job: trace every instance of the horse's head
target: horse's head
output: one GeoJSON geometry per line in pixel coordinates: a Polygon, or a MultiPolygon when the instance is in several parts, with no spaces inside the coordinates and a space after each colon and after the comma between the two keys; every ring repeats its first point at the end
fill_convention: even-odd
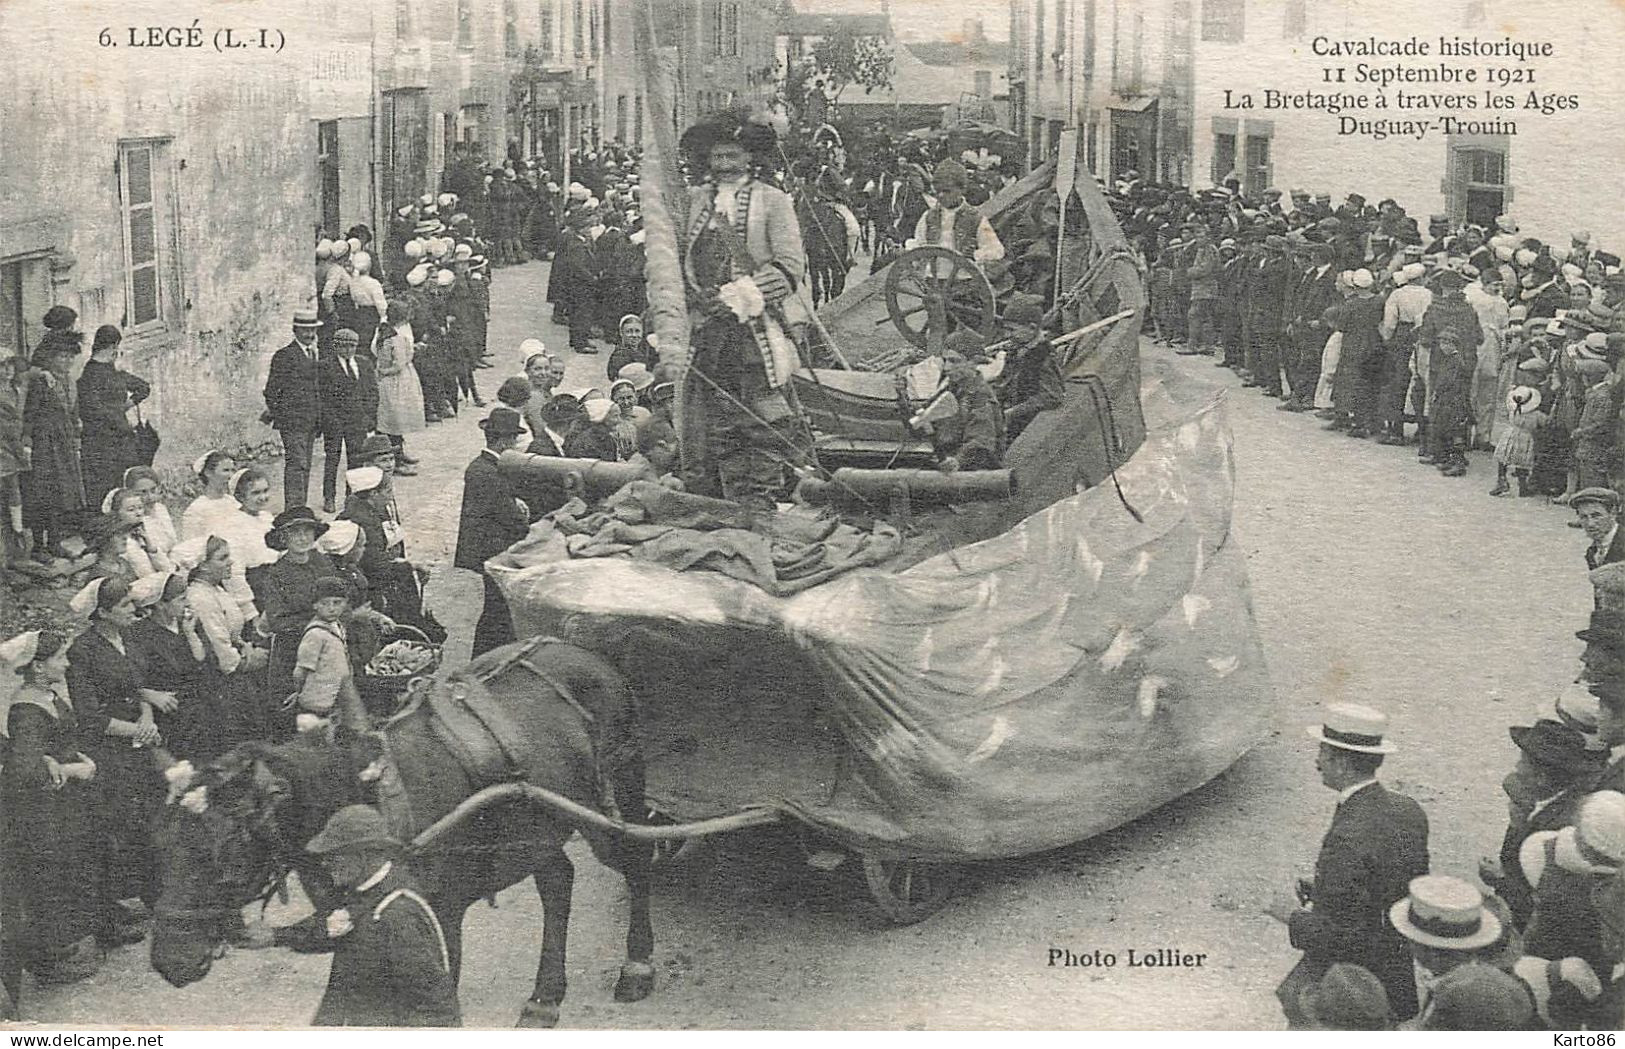
{"type": "Polygon", "coordinates": [[[153,966],[171,985],[182,987],[203,978],[240,920],[242,906],[270,890],[284,867],[279,813],[290,797],[290,783],[273,771],[261,754],[241,747],[202,770],[194,772],[186,761],[175,764],[166,775],[170,783],[169,800],[156,837],[161,857],[161,894],[154,909],[150,958],[153,966]]]}
{"type": "Polygon", "coordinates": [[[305,843],[321,829],[328,815],[347,804],[376,802],[376,783],[385,752],[379,739],[340,729],[335,742],[312,732],[285,746],[245,743],[199,772],[183,761],[168,769],[169,797],[156,837],[162,861],[160,894],[153,916],[151,958],[153,967],[171,984],[182,987],[203,978],[241,922],[242,907],[257,899],[268,900],[291,868],[299,866],[301,887],[320,911],[333,894],[333,887],[321,870],[303,864],[305,843]]]}

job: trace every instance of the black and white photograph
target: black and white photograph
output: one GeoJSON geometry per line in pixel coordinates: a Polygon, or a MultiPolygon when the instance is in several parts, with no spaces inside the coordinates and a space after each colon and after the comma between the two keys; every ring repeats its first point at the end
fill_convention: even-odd
{"type": "Polygon", "coordinates": [[[367,1029],[813,1031],[1515,1031],[1602,1047],[1625,1019],[1625,4],[1583,0],[0,0],[0,1029],[11,1032],[367,1029]]]}

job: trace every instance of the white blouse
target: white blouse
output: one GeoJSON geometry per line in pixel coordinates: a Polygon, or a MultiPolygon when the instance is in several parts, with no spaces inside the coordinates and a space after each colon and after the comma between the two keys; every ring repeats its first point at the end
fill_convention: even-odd
{"type": "Polygon", "coordinates": [[[149,539],[160,552],[167,555],[179,540],[172,517],[164,504],[158,503],[148,509],[144,518],[144,528],[149,539]]]}
{"type": "Polygon", "coordinates": [[[213,652],[223,672],[232,673],[239,667],[242,658],[235,641],[241,638],[246,619],[237,599],[225,588],[195,579],[188,586],[188,598],[209,647],[213,652]]]}
{"type": "Polygon", "coordinates": [[[227,494],[217,497],[201,496],[192,502],[183,513],[181,534],[188,538],[215,534],[216,523],[228,515],[239,511],[239,505],[234,497],[227,494]]]}
{"type": "Polygon", "coordinates": [[[248,570],[277,562],[280,555],[266,546],[265,535],[272,527],[274,518],[266,511],[251,515],[237,506],[233,513],[217,521],[211,533],[227,542],[231,551],[233,571],[225,586],[236,599],[245,615],[251,615],[254,604],[252,591],[247,582],[246,574],[248,570]]]}

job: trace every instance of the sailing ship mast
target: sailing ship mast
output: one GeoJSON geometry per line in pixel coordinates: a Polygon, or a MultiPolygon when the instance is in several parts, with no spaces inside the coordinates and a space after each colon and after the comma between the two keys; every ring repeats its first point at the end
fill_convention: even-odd
{"type": "Polygon", "coordinates": [[[645,146],[641,183],[645,242],[647,295],[661,362],[675,366],[679,373],[674,417],[686,472],[694,468],[704,452],[703,432],[686,435],[686,367],[689,356],[689,323],[681,254],[682,235],[686,232],[688,195],[681,169],[668,87],[674,78],[670,52],[660,47],[655,29],[656,0],[638,0],[634,21],[635,51],[644,70],[645,92],[653,134],[645,146]]]}

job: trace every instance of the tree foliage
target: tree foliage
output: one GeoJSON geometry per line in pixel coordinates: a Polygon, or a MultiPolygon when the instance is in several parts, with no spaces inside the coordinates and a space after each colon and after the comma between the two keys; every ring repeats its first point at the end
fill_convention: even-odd
{"type": "Polygon", "coordinates": [[[816,43],[811,53],[813,70],[812,86],[821,89],[831,104],[837,104],[842,93],[849,87],[855,85],[863,88],[865,95],[891,86],[895,70],[895,55],[891,45],[883,36],[861,35],[844,26],[816,43]]]}

